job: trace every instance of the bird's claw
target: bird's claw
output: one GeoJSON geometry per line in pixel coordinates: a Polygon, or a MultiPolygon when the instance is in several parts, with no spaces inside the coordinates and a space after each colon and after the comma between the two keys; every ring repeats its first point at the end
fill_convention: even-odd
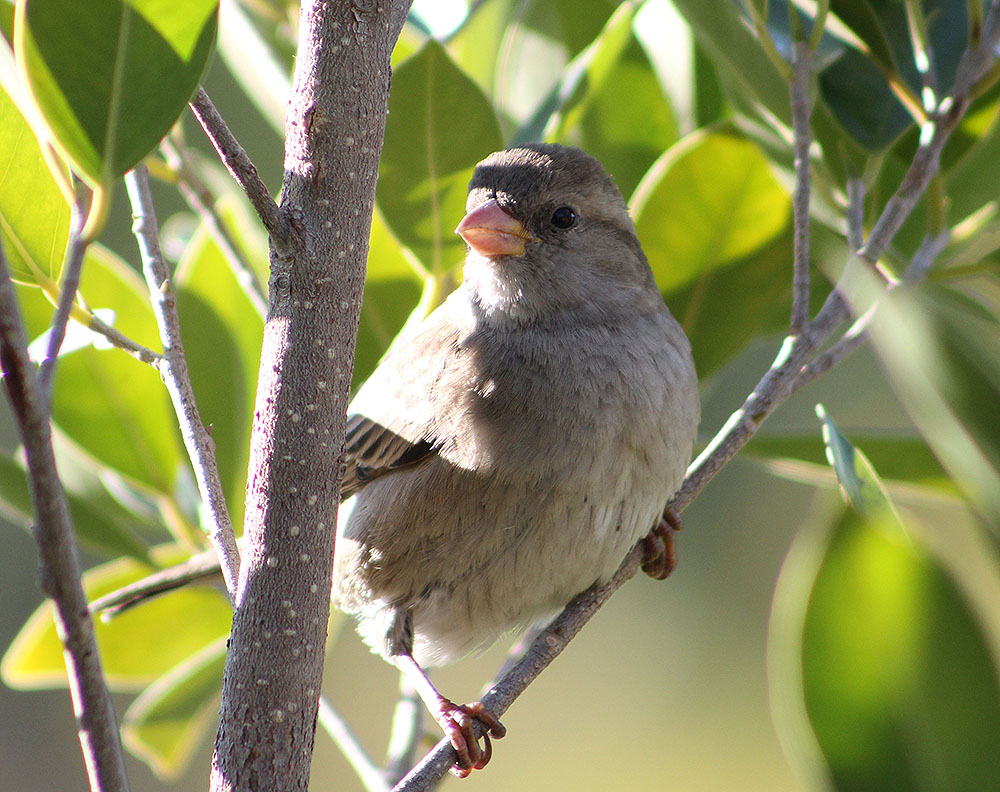
{"type": "Polygon", "coordinates": [[[665,511],[664,516],[643,540],[643,557],[641,563],[642,570],[652,578],[659,580],[664,579],[670,575],[676,567],[676,553],[674,541],[674,535],[683,527],[680,518],[669,506],[665,511]]]}
{"type": "Polygon", "coordinates": [[[457,705],[446,699],[442,699],[439,710],[435,717],[454,747],[458,756],[456,764],[451,768],[451,772],[459,778],[467,777],[473,769],[482,769],[490,760],[492,753],[491,736],[498,739],[506,735],[506,729],[498,719],[479,701],[464,705],[457,705]],[[478,719],[486,728],[482,735],[484,747],[480,748],[475,726],[478,719]]]}

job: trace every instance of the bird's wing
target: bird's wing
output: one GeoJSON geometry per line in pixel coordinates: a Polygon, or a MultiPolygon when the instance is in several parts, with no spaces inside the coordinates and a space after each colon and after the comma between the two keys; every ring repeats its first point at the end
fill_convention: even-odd
{"type": "Polygon", "coordinates": [[[425,461],[436,454],[445,438],[439,437],[444,425],[453,423],[447,415],[455,409],[454,400],[448,397],[452,389],[437,387],[443,378],[451,379],[462,366],[459,339],[463,333],[463,312],[455,308],[462,303],[456,299],[447,301],[433,313],[410,335],[396,343],[359,391],[349,408],[345,449],[346,468],[341,487],[341,498],[348,498],[376,477],[425,461]]]}
{"type": "Polygon", "coordinates": [[[341,485],[341,498],[346,499],[354,494],[374,478],[398,469],[418,463],[436,452],[433,439],[422,438],[414,442],[403,437],[363,414],[357,413],[348,416],[345,450],[346,468],[341,485]]]}

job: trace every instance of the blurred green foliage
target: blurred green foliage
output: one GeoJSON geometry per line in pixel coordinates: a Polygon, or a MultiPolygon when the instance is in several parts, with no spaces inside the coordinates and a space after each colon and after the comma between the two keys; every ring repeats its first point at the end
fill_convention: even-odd
{"type": "MultiPolygon", "coordinates": [[[[882,261],[887,270],[901,273],[928,237],[949,231],[926,282],[895,290],[869,328],[877,363],[870,361],[856,380],[819,380],[798,401],[827,403],[821,422],[782,420],[780,412],[744,456],[772,478],[757,473],[757,489],[748,495],[745,474],[726,472],[706,491],[714,504],[744,504],[748,496],[777,536],[773,553],[787,552],[771,608],[767,655],[769,693],[776,731],[800,789],[1000,789],[1000,94],[989,78],[944,153],[942,172],[882,261]],[[817,493],[811,505],[782,508],[781,500],[760,494],[760,481],[787,495],[788,478],[817,493]],[[847,429],[836,427],[846,390],[860,399],[847,429]],[[850,505],[832,507],[826,494],[838,482],[850,505]]],[[[783,1],[483,2],[452,33],[434,35],[416,13],[399,39],[353,381],[357,384],[373,367],[409,317],[422,318],[458,279],[464,247],[452,230],[460,219],[474,163],[493,150],[514,142],[542,139],[580,145],[603,161],[629,199],[642,243],[667,301],[691,336],[706,403],[702,440],[705,443],[761,375],[759,349],[772,347],[788,325],[792,247],[790,94],[781,58],[788,58],[797,26],[813,22],[783,1]]],[[[43,335],[52,313],[70,214],[59,190],[66,171],[44,160],[33,130],[48,129],[58,148],[93,182],[120,173],[146,154],[171,127],[208,57],[215,5],[191,0],[178,3],[101,1],[139,20],[131,29],[76,3],[0,2],[0,228],[31,338],[43,335]],[[148,72],[128,68],[124,54],[143,50],[144,67],[176,77],[147,92],[148,72]]],[[[864,177],[867,229],[881,212],[918,146],[928,92],[946,93],[986,3],[952,0],[841,0],[818,43],[813,77],[813,309],[827,294],[849,257],[845,236],[846,176],[864,177]]],[[[204,546],[192,474],[158,374],[74,324],[58,368],[53,403],[58,458],[80,543],[101,562],[86,574],[92,597],[170,564],[204,546]]],[[[109,679],[119,691],[143,690],[122,719],[128,745],[163,778],[176,777],[209,736],[229,611],[225,598],[208,589],[191,588],[156,601],[98,628],[109,679]]],[[[234,522],[240,524],[263,319],[215,233],[185,208],[165,223],[189,366],[203,421],[212,426],[222,479],[234,522]]],[[[282,0],[230,3],[222,19],[220,55],[239,83],[270,93],[259,107],[283,106],[280,83],[291,72],[296,8],[282,0]],[[268,59],[250,58],[227,44],[227,26],[244,25],[268,59]]],[[[157,349],[156,329],[134,254],[95,245],[82,270],[80,316],[99,315],[136,341],[157,349]]],[[[43,604],[28,621],[3,657],[3,679],[10,687],[32,689],[66,684],[58,637],[43,604]]],[[[210,159],[191,153],[224,224],[261,281],[266,281],[266,244],[244,199],[210,159]]],[[[15,446],[0,448],[0,510],[25,527],[32,521],[20,452],[15,446]]],[[[748,759],[732,760],[743,788],[789,788],[791,775],[775,756],[763,773],[748,759]]],[[[663,770],[691,782],[682,788],[710,788],[727,756],[705,756],[711,767],[663,770]]],[[[676,673],[637,693],[670,708],[683,699],[676,673]]],[[[724,514],[695,503],[693,530],[711,538],[724,514]]],[[[760,538],[738,530],[724,534],[749,565],[760,538]]],[[[540,760],[524,762],[523,776],[501,777],[515,786],[539,785],[540,760]]],[[[755,660],[721,648],[734,668],[764,666],[765,646],[755,646],[755,660]]],[[[657,778],[615,770],[624,788],[657,788],[657,778]]],[[[598,713],[617,695],[615,683],[590,684],[598,713]]],[[[178,175],[156,153],[149,155],[164,191],[178,175]]],[[[729,714],[708,689],[695,707],[729,714]]],[[[642,642],[651,628],[619,627],[631,640],[642,642]]],[[[767,603],[753,603],[762,624],[767,603]]]]}

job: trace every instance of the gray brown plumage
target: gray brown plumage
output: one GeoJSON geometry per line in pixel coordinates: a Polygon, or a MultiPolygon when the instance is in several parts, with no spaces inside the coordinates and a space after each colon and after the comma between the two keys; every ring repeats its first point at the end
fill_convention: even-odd
{"type": "Polygon", "coordinates": [[[356,497],[342,509],[336,546],[334,600],[359,619],[359,631],[375,649],[421,680],[425,699],[459,751],[462,773],[485,762],[467,726],[473,713],[490,724],[490,715],[457,707],[434,692],[418,667],[448,662],[557,612],[577,593],[611,576],[630,548],[657,523],[667,501],[679,485],[690,457],[699,415],[696,378],[688,341],[662,301],[620,193],[598,162],[577,149],[540,144],[520,146],[492,155],[478,165],[470,185],[466,216],[458,230],[470,245],[461,286],[423,322],[395,344],[352,403],[346,446],[348,462],[342,493],[356,497]]]}

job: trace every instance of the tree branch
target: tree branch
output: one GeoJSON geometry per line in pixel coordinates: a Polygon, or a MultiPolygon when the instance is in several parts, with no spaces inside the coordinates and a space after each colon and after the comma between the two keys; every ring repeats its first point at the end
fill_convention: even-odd
{"type": "Polygon", "coordinates": [[[269,234],[273,245],[280,250],[288,245],[289,226],[246,152],[236,139],[204,90],[200,86],[192,98],[189,106],[230,173],[246,194],[269,234]]]}
{"type": "Polygon", "coordinates": [[[410,6],[406,0],[364,3],[341,0],[304,0],[301,7],[298,57],[286,122],[285,172],[280,217],[272,226],[296,230],[281,240],[272,232],[270,306],[264,333],[246,499],[245,543],[212,769],[212,790],[305,790],[308,785],[329,612],[335,527],[347,407],[378,168],[387,112],[391,53],[410,6]]]}
{"type": "Polygon", "coordinates": [[[201,219],[224,255],[237,279],[255,309],[263,318],[266,314],[267,306],[263,287],[252,267],[239,250],[237,242],[216,209],[214,197],[201,179],[191,162],[188,153],[168,136],[161,144],[161,149],[178,177],[177,185],[186,203],[201,219]]]}
{"type": "Polygon", "coordinates": [[[214,445],[199,416],[181,339],[179,322],[168,269],[160,250],[158,226],[153,207],[146,167],[141,164],[124,176],[134,219],[133,228],[139,247],[152,304],[164,350],[158,366],[176,413],[185,445],[194,470],[203,505],[207,510],[209,537],[217,553],[230,598],[234,601],[239,572],[239,552],[227,509],[214,452],[214,445]]]}
{"type": "Polygon", "coordinates": [[[82,234],[87,219],[88,211],[84,203],[89,190],[81,183],[76,186],[75,200],[71,210],[71,218],[64,272],[61,281],[58,303],[50,325],[46,354],[39,371],[38,382],[41,394],[44,400],[43,410],[47,413],[50,409],[52,388],[55,368],[79,285],[84,256],[91,240],[82,234]]]}
{"type": "Polygon", "coordinates": [[[41,561],[40,579],[43,592],[53,600],[56,627],[64,648],[64,656],[80,741],[91,789],[106,792],[126,792],[129,788],[115,712],[104,679],[93,626],[82,585],[81,570],[66,498],[58,474],[52,447],[47,398],[43,395],[37,373],[27,354],[27,341],[14,288],[3,252],[0,247],[0,366],[26,454],[29,479],[36,520],[33,530],[41,561]]]}
{"type": "Polygon", "coordinates": [[[790,100],[794,139],[795,186],[793,196],[793,298],[789,333],[795,336],[804,329],[809,319],[810,283],[810,158],[811,132],[809,122],[810,115],[809,84],[812,59],[808,43],[804,41],[795,41],[793,46],[792,77],[790,81],[790,100]]]}

